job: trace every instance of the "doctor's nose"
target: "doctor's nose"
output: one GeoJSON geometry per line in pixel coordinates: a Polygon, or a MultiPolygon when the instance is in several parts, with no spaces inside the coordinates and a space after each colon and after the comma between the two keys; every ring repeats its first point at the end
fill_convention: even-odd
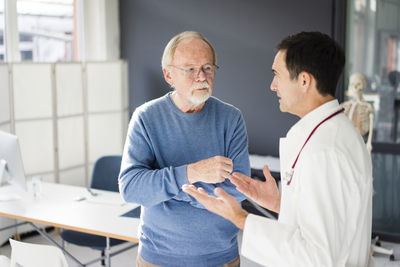
{"type": "Polygon", "coordinates": [[[270,90],[275,91],[277,91],[277,87],[276,84],[275,79],[273,79],[270,85],[270,90]]]}

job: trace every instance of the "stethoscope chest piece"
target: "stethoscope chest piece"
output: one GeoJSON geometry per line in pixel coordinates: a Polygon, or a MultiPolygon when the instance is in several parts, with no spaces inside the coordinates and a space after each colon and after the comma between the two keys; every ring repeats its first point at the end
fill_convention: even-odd
{"type": "Polygon", "coordinates": [[[290,185],[294,172],[294,168],[289,169],[291,170],[285,171],[285,172],[283,180],[288,183],[286,184],[289,185],[290,185]]]}

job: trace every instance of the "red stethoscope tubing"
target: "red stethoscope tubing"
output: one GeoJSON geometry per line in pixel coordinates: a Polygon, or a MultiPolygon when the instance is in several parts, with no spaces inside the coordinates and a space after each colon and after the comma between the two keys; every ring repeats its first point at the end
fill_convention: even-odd
{"type": "Polygon", "coordinates": [[[325,122],[337,115],[344,111],[344,108],[343,108],[339,110],[330,115],[320,122],[312,131],[303,145],[298,154],[295,161],[294,162],[291,169],[291,174],[290,179],[287,183],[287,185],[290,185],[291,182],[293,177],[295,167],[299,157],[303,149],[311,137],[318,128],[321,125],[325,122]]]}

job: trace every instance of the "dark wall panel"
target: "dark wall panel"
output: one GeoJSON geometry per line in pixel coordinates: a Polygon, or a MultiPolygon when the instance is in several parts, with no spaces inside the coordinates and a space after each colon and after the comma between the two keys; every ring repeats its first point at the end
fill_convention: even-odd
{"type": "Polygon", "coordinates": [[[195,30],[204,34],[214,45],[217,52],[220,68],[215,79],[214,96],[232,104],[241,109],[245,119],[249,137],[249,148],[251,153],[278,155],[279,138],[285,135],[287,131],[298,119],[294,116],[280,112],[277,96],[268,89],[272,78],[271,67],[275,53],[274,47],[285,36],[301,31],[319,30],[331,35],[332,27],[332,0],[306,0],[302,1],[288,0],[204,0],[200,1],[190,0],[120,0],[121,44],[121,54],[129,63],[130,106],[131,112],[138,106],[149,100],[165,94],[170,88],[163,79],[160,61],[164,47],[172,36],[186,30],[195,30]]]}

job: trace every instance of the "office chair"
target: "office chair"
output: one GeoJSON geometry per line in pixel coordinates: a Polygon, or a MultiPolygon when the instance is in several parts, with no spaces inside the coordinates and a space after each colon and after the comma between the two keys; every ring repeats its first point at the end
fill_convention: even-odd
{"type": "Polygon", "coordinates": [[[44,245],[27,243],[13,240],[14,239],[9,239],[11,247],[11,263],[10,267],[15,267],[19,266],[28,267],[35,267],[39,266],[44,267],[68,267],[66,259],[62,251],[58,248],[54,246],[48,245],[44,245]]]}
{"type": "Polygon", "coordinates": [[[379,236],[376,236],[373,240],[372,238],[371,249],[371,256],[372,256],[376,253],[384,254],[389,256],[390,261],[395,261],[394,250],[381,247],[380,241],[379,240],[379,236]]]}
{"type": "MultiPolygon", "coordinates": [[[[104,156],[100,158],[95,162],[91,179],[90,188],[118,192],[118,178],[120,167],[122,157],[118,155],[116,156],[104,156]]],[[[106,237],[89,234],[75,231],[71,230],[64,230],[61,232],[62,244],[64,248],[64,241],[80,246],[90,247],[90,248],[101,251],[101,262],[103,266],[105,265],[104,258],[106,246],[106,237]]],[[[126,242],[127,241],[111,238],[110,239],[110,247],[126,242]]]]}

